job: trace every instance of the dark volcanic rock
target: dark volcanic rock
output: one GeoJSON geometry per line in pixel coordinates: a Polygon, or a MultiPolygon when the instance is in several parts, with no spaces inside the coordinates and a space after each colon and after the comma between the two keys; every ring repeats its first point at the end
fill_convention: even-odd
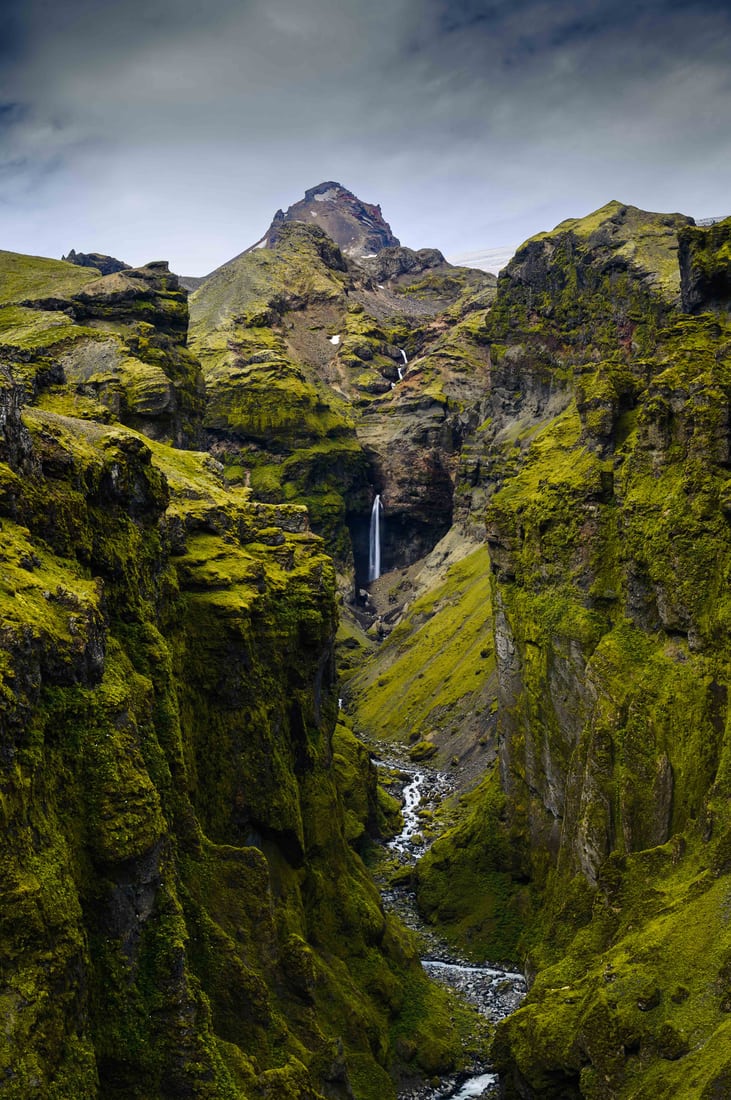
{"type": "Polygon", "coordinates": [[[689,227],[682,230],[679,235],[679,260],[681,279],[681,292],[682,306],[685,312],[695,313],[712,309],[731,309],[731,217],[723,221],[707,228],[689,227]]]}
{"type": "Polygon", "coordinates": [[[94,268],[100,271],[103,276],[130,269],[130,265],[111,256],[98,253],[77,253],[73,248],[62,260],[80,266],[94,268]]]}
{"type": "Polygon", "coordinates": [[[426,270],[438,267],[447,264],[443,255],[438,249],[428,248],[415,250],[402,246],[390,246],[382,249],[374,258],[367,257],[363,267],[380,282],[405,274],[418,274],[426,270]]]}
{"type": "Polygon", "coordinates": [[[382,216],[380,206],[363,202],[338,182],[327,181],[305,192],[305,198],[290,206],[286,212],[277,211],[267,232],[253,248],[262,247],[272,248],[278,241],[282,225],[287,222],[298,221],[319,226],[334,240],[347,255],[359,258],[374,255],[385,247],[398,247],[400,243],[382,216]]]}
{"type": "Polygon", "coordinates": [[[180,289],[177,276],[170,273],[167,261],[151,261],[143,267],[114,272],[87,284],[74,298],[74,310],[79,319],[108,317],[110,310],[114,311],[114,318],[153,323],[165,332],[185,336],[188,322],[187,301],[187,292],[180,289]]]}

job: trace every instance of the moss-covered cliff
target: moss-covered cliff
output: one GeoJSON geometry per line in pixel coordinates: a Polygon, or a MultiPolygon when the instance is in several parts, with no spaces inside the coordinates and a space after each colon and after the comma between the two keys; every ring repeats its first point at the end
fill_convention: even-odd
{"type": "Polygon", "coordinates": [[[164,262],[103,276],[93,268],[0,251],[0,350],[35,403],[65,414],[100,420],[117,420],[150,436],[189,446],[198,439],[203,408],[202,378],[199,364],[187,348],[187,295],[164,262]]]}
{"type": "Polygon", "coordinates": [[[367,527],[374,493],[381,493],[388,518],[384,556],[386,569],[411,561],[430,549],[450,525],[456,466],[463,438],[480,421],[479,402],[485,387],[486,354],[477,337],[478,323],[494,293],[494,276],[450,266],[436,250],[383,249],[373,260],[349,261],[319,227],[294,221],[282,224],[272,247],[250,250],[209,275],[191,298],[191,342],[202,363],[207,386],[206,442],[225,464],[228,476],[249,485],[258,498],[273,502],[297,499],[307,504],[315,531],[322,534],[341,568],[355,566],[359,581],[367,558],[367,527]]]}
{"type": "MultiPolygon", "coordinates": [[[[701,230],[679,215],[655,215],[613,203],[526,243],[500,277],[497,297],[479,334],[489,349],[490,371],[485,417],[463,450],[457,493],[457,516],[474,534],[483,530],[489,547],[492,612],[485,606],[494,643],[498,691],[496,763],[462,805],[461,819],[432,849],[418,870],[419,897],[425,913],[474,951],[523,961],[535,981],[525,1005],[499,1028],[495,1051],[507,1097],[721,1097],[731,1087],[728,1020],[729,720],[731,533],[729,529],[731,338],[727,294],[727,223],[701,230]]],[[[389,669],[383,668],[363,709],[363,719],[389,705],[389,669]]],[[[436,610],[435,620],[470,622],[465,592],[454,607],[436,610]]],[[[458,644],[440,656],[445,685],[461,666],[458,644]]],[[[394,673],[409,651],[394,649],[394,673]]]]}
{"type": "Polygon", "coordinates": [[[5,254],[3,362],[0,392],[0,684],[0,801],[3,837],[0,882],[0,1094],[9,1098],[154,1097],[392,1097],[398,1068],[433,1074],[455,1063],[462,1046],[445,997],[425,980],[409,935],[385,915],[356,850],[373,818],[372,777],[366,757],[345,730],[333,744],[337,705],[331,653],[336,616],[333,568],[301,505],[256,503],[246,489],[231,487],[211,455],[174,449],[167,441],[189,433],[199,413],[199,366],[185,346],[186,301],[161,265],[99,278],[93,270],[5,254]],[[136,400],[149,368],[164,378],[170,400],[154,407],[136,400]]]}
{"type": "Polygon", "coordinates": [[[373,599],[394,600],[391,636],[350,679],[357,727],[409,740],[472,787],[414,876],[421,907],[465,952],[524,962],[533,982],[526,1004],[499,1028],[494,1050],[506,1097],[722,1097],[731,1089],[728,893],[731,858],[729,724],[731,513],[731,325],[728,312],[728,221],[704,230],[680,215],[654,215],[616,203],[526,242],[493,289],[427,255],[389,248],[370,272],[350,266],[320,230],[287,224],[275,248],[249,253],[211,275],[195,297],[194,357],[186,343],[186,297],[163,264],[112,274],[0,253],[0,475],[1,785],[0,965],[5,1033],[0,1045],[0,1096],[179,1096],[389,1098],[398,1072],[437,1073],[457,1058],[459,1020],[419,971],[410,937],[384,914],[359,856],[381,817],[366,753],[338,717],[332,653],[336,601],[334,568],[300,501],[344,567],[363,542],[372,492],[386,500],[387,565],[405,566],[459,520],[420,581],[396,576],[373,599]],[[214,453],[176,450],[201,442],[214,453]]]}

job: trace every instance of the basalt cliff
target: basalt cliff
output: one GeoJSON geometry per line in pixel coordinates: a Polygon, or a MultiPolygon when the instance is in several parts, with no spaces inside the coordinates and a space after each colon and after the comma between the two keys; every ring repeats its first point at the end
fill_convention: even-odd
{"type": "Polygon", "coordinates": [[[520,964],[532,983],[525,1005],[498,1026],[491,1049],[505,1098],[724,1097],[731,1089],[729,594],[731,491],[731,220],[701,228],[682,215],[651,214],[617,202],[528,240],[498,277],[448,264],[437,250],[402,248],[377,209],[331,182],[310,190],[251,248],[203,279],[191,295],[163,262],[102,272],[90,255],[75,264],[0,252],[0,584],[1,676],[0,1097],[205,1097],[393,1100],[402,1086],[461,1066],[470,1019],[420,968],[416,940],[382,905],[367,866],[376,840],[393,829],[394,809],[359,737],[394,745],[453,774],[456,792],[410,882],[425,918],[465,954],[520,964]],[[381,576],[368,583],[370,519],[376,493],[383,503],[381,576]]]}

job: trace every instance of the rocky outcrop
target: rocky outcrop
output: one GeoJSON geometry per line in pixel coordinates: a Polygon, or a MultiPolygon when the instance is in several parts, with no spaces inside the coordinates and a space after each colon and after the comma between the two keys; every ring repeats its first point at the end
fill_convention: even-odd
{"type": "Polygon", "coordinates": [[[727,312],[731,309],[731,217],[706,228],[697,227],[684,229],[679,236],[679,258],[681,281],[682,306],[686,312],[693,313],[708,310],[721,310],[727,312]]]}
{"type": "Polygon", "coordinates": [[[115,419],[155,439],[190,445],[199,438],[203,406],[201,367],[187,348],[188,311],[186,294],[164,261],[99,277],[97,270],[58,264],[5,254],[4,266],[7,274],[7,305],[0,315],[0,341],[8,358],[27,385],[34,402],[55,411],[97,419],[115,419]],[[68,273],[78,271],[82,278],[74,287],[68,273]]]}
{"type": "Polygon", "coordinates": [[[676,304],[679,298],[680,278],[677,259],[679,231],[693,224],[693,219],[685,215],[652,213],[614,201],[584,218],[566,220],[549,233],[539,234],[521,246],[501,275],[542,296],[586,289],[572,285],[572,278],[581,278],[582,264],[572,264],[572,258],[591,253],[593,270],[598,275],[616,279],[625,271],[638,283],[661,298],[676,304]]]}
{"type": "Polygon", "coordinates": [[[328,181],[306,191],[303,199],[289,207],[286,212],[278,210],[267,232],[253,248],[273,248],[280,238],[282,227],[287,223],[295,221],[318,226],[350,257],[359,258],[375,255],[382,247],[399,247],[399,242],[382,216],[380,206],[363,202],[338,182],[328,181]]]}
{"type": "Polygon", "coordinates": [[[446,264],[445,258],[439,250],[426,248],[415,251],[402,246],[389,246],[381,249],[375,257],[371,258],[361,259],[362,267],[380,283],[404,274],[419,274],[426,270],[439,267],[446,264]]]}
{"type": "Polygon", "coordinates": [[[111,256],[98,253],[77,253],[73,248],[62,260],[76,265],[95,269],[103,275],[107,275],[126,270],[130,270],[130,265],[111,256]]]}

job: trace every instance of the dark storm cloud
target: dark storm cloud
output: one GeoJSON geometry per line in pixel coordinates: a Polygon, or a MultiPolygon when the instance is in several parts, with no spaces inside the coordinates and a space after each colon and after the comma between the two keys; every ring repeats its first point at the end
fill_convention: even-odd
{"type": "Polygon", "coordinates": [[[529,233],[615,197],[655,208],[680,207],[697,214],[724,212],[731,148],[727,122],[731,20],[726,3],[656,0],[627,4],[598,0],[371,0],[131,0],[24,1],[5,8],[0,73],[0,124],[4,247],[50,252],[76,248],[115,250],[136,263],[158,253],[191,272],[208,270],[261,235],[275,207],[289,204],[322,178],[337,178],[370,201],[380,201],[397,234],[408,243],[468,252],[517,242],[529,233]]]}

